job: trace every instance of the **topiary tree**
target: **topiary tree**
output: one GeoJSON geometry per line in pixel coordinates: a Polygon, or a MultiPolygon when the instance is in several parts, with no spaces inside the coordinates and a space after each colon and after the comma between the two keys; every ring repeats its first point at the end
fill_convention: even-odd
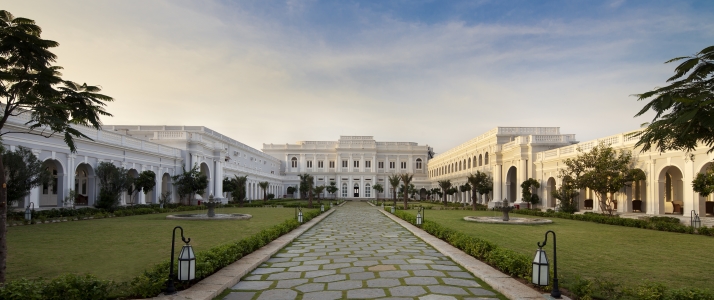
{"type": "Polygon", "coordinates": [[[296,192],[296,188],[293,186],[289,186],[287,189],[287,193],[292,197],[294,197],[294,193],[296,192]]]}
{"type": "Polygon", "coordinates": [[[336,197],[335,193],[338,191],[338,187],[337,187],[335,182],[333,181],[331,181],[329,186],[326,187],[327,191],[332,194],[333,194],[333,199],[337,198],[336,197]]]}
{"type": "Polygon", "coordinates": [[[539,203],[540,200],[538,195],[533,193],[532,189],[540,188],[540,183],[536,180],[532,178],[528,178],[526,181],[522,182],[521,186],[522,190],[522,201],[529,203],[533,206],[539,203]]]}
{"type": "Polygon", "coordinates": [[[441,194],[443,197],[443,204],[445,208],[447,206],[447,202],[446,195],[448,194],[448,190],[451,188],[452,184],[450,180],[441,180],[443,181],[438,181],[438,183],[441,189],[441,194]]]}
{"type": "Polygon", "coordinates": [[[464,184],[459,186],[459,191],[462,193],[466,192],[471,190],[471,187],[469,183],[464,184]]]}

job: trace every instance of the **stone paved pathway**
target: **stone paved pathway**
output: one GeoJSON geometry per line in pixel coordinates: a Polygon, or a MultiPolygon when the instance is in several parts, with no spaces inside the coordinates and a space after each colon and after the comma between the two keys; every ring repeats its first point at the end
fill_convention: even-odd
{"type": "Polygon", "coordinates": [[[376,208],[364,203],[348,203],[306,232],[231,288],[224,300],[262,299],[300,299],[304,300],[333,299],[408,299],[431,300],[465,299],[497,299],[497,292],[482,286],[472,275],[402,227],[380,213],[376,208]]]}

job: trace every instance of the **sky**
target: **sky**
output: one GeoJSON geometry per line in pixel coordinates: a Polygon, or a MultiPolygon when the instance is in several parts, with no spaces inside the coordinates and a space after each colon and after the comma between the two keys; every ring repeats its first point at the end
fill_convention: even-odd
{"type": "Polygon", "coordinates": [[[186,0],[26,0],[5,2],[0,6],[17,17],[31,18],[43,28],[42,38],[60,42],[54,50],[66,80],[102,86],[102,93],[115,98],[106,108],[114,116],[101,119],[106,125],[203,125],[260,150],[263,143],[281,144],[307,140],[334,141],[341,135],[370,135],[378,141],[414,142],[431,145],[438,154],[498,126],[556,126],[582,142],[636,129],[654,115],[633,117],[646,103],[633,96],[665,85],[676,65],[663,63],[673,57],[693,55],[714,42],[714,1],[621,1],[502,1],[498,0],[446,1],[414,0],[335,1],[264,0],[248,1],[186,0]]]}

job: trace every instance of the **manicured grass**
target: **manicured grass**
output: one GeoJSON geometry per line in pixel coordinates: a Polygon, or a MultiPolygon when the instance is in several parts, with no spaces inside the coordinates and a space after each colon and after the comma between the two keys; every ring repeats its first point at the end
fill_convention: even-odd
{"type": "MultiPolygon", "coordinates": [[[[42,277],[49,278],[66,273],[91,273],[100,278],[121,281],[129,280],[155,264],[170,258],[172,230],[176,226],[181,226],[184,230],[184,236],[190,239],[195,251],[202,251],[221,244],[241,239],[294,217],[294,208],[218,208],[216,213],[246,213],[254,216],[249,220],[193,221],[185,220],[166,220],[168,213],[46,224],[12,227],[8,229],[8,280],[42,277]]],[[[176,248],[177,252],[183,244],[177,230],[176,248]]],[[[198,213],[194,211],[182,213],[198,213]]]]}
{"type": "MultiPolygon", "coordinates": [[[[509,249],[532,256],[537,248],[536,242],[543,242],[545,231],[552,230],[557,234],[558,273],[565,279],[561,283],[567,285],[577,275],[590,279],[598,278],[621,284],[626,287],[633,287],[646,281],[657,282],[672,288],[681,288],[690,287],[711,289],[711,270],[714,270],[714,241],[712,237],[674,233],[553,218],[554,223],[546,225],[509,225],[487,224],[464,221],[463,216],[501,216],[502,212],[486,211],[442,211],[426,210],[425,218],[458,231],[487,240],[509,249]]],[[[549,235],[548,242],[545,248],[552,263],[552,235],[549,235]]],[[[522,215],[510,215],[514,217],[531,217],[522,215]]],[[[409,213],[416,214],[414,209],[409,213]]]]}

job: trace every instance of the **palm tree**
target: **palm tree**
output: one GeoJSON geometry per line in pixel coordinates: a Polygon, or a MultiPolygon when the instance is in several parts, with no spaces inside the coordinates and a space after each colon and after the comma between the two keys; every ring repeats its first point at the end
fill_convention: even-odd
{"type": "Polygon", "coordinates": [[[269,182],[259,182],[259,187],[262,188],[263,192],[263,198],[264,204],[267,200],[267,194],[266,192],[269,185],[269,182]]]}
{"type": "Polygon", "coordinates": [[[408,207],[408,202],[409,192],[410,182],[412,181],[413,175],[414,174],[404,173],[400,175],[399,176],[399,177],[404,184],[405,188],[403,200],[404,200],[404,209],[406,210],[408,207]]]}
{"type": "Polygon", "coordinates": [[[320,198],[321,200],[320,196],[323,192],[325,190],[326,186],[322,185],[323,186],[318,186],[314,188],[315,192],[315,194],[317,194],[318,203],[321,203],[320,198]]]}
{"type": "Polygon", "coordinates": [[[476,174],[470,174],[467,179],[467,180],[471,186],[472,196],[472,210],[476,210],[476,204],[477,200],[478,190],[480,186],[487,176],[486,174],[479,171],[477,171],[476,174]]]}
{"type": "Polygon", "coordinates": [[[452,184],[450,180],[443,180],[437,182],[442,190],[443,200],[444,207],[448,206],[447,205],[447,201],[446,199],[447,193],[447,191],[451,188],[452,184]]]}
{"type": "Polygon", "coordinates": [[[373,186],[373,188],[377,193],[376,192],[377,196],[377,202],[379,199],[379,193],[382,193],[383,191],[384,190],[382,185],[378,183],[373,186]]]}
{"type": "Polygon", "coordinates": [[[393,174],[395,175],[390,175],[388,179],[393,190],[393,197],[394,205],[396,208],[396,199],[397,189],[401,180],[400,176],[397,174],[393,174]]]}

